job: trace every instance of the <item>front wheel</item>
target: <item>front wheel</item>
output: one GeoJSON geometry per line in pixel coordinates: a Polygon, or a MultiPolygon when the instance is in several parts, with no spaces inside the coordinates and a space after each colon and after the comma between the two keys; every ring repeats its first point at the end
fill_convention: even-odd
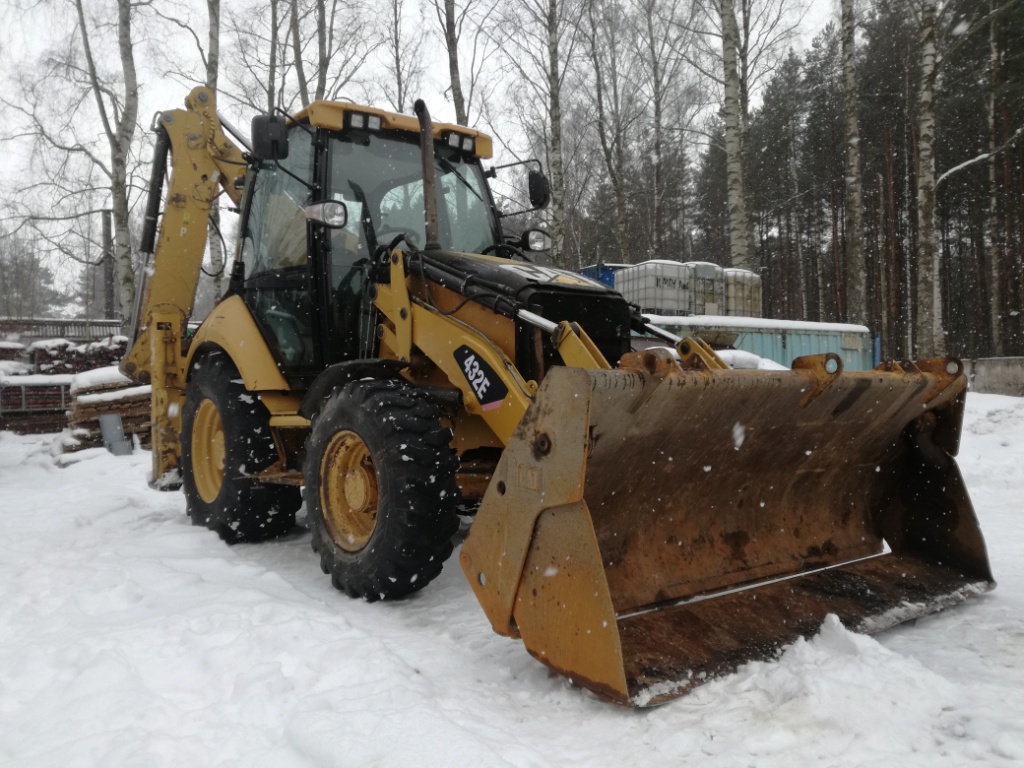
{"type": "Polygon", "coordinates": [[[454,548],[451,539],[458,529],[455,476],[457,460],[450,445],[451,431],[441,426],[439,407],[411,384],[395,380],[363,380],[350,382],[332,394],[314,420],[305,458],[305,495],[313,549],[319,553],[323,572],[331,574],[333,585],[350,596],[371,600],[400,598],[420,589],[436,577],[454,548]]]}

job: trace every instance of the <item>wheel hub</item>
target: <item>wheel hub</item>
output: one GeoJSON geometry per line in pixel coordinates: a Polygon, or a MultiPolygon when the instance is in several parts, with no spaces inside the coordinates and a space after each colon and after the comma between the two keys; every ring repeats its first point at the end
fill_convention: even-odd
{"type": "Polygon", "coordinates": [[[223,482],[225,461],[225,441],[222,420],[215,404],[210,399],[204,399],[197,410],[192,431],[192,471],[197,491],[204,502],[209,504],[214,502],[218,496],[223,482]]]}
{"type": "Polygon", "coordinates": [[[344,430],[334,435],[327,447],[320,465],[320,503],[325,525],[332,540],[345,551],[356,552],[366,546],[375,530],[379,500],[379,490],[376,470],[369,449],[360,437],[352,431],[344,430]]]}

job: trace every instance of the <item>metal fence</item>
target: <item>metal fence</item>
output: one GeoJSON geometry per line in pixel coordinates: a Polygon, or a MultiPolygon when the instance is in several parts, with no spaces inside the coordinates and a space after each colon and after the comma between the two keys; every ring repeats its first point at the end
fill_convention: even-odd
{"type": "Polygon", "coordinates": [[[33,339],[60,338],[79,342],[100,340],[120,333],[121,323],[115,319],[69,319],[11,318],[0,318],[0,337],[16,334],[33,339]]]}

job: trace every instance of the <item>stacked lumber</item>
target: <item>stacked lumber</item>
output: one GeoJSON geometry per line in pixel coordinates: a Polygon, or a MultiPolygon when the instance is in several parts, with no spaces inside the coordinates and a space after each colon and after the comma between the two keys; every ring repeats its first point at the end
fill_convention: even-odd
{"type": "Polygon", "coordinates": [[[35,372],[50,374],[65,373],[79,373],[117,364],[126,352],[128,339],[124,336],[112,336],[99,341],[77,345],[64,339],[52,339],[36,341],[29,346],[25,354],[31,359],[35,372]]]}
{"type": "Polygon", "coordinates": [[[150,447],[150,419],[151,387],[137,385],[119,372],[114,365],[77,374],[71,379],[71,406],[69,414],[70,438],[64,440],[63,447],[64,452],[72,452],[93,447],[103,447],[103,442],[99,419],[101,414],[120,413],[124,436],[137,435],[142,446],[146,448],[150,447]]]}
{"type": "Polygon", "coordinates": [[[16,342],[6,341],[0,341],[0,361],[20,361],[25,353],[25,345],[16,342]]]}
{"type": "Polygon", "coordinates": [[[66,413],[70,375],[41,375],[10,373],[0,368],[0,430],[9,430],[22,434],[60,432],[66,425],[66,413]]]}
{"type": "Polygon", "coordinates": [[[74,372],[71,360],[75,346],[73,342],[63,339],[48,339],[34,342],[28,347],[27,354],[29,355],[36,373],[47,375],[68,374],[74,372]]]}
{"type": "Polygon", "coordinates": [[[128,337],[120,335],[77,346],[73,348],[70,362],[74,373],[78,373],[117,365],[127,352],[128,337]]]}

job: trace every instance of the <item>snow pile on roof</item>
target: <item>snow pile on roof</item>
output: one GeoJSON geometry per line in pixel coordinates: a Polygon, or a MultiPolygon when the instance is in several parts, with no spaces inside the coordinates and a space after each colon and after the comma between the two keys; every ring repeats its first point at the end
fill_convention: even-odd
{"type": "Polygon", "coordinates": [[[53,351],[76,346],[73,342],[65,339],[43,339],[31,343],[28,348],[30,352],[41,349],[53,351]]]}

